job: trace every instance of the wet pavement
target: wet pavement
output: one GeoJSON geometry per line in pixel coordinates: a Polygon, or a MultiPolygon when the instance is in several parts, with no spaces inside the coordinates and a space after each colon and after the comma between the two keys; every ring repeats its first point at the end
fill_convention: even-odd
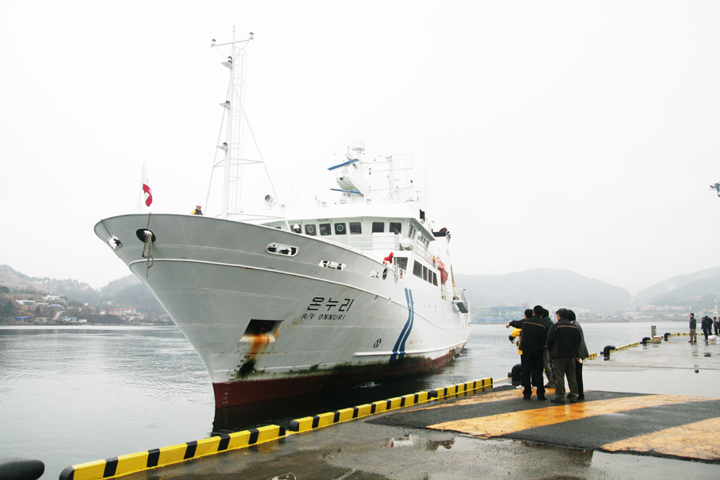
{"type": "MultiPolygon", "coordinates": [[[[612,353],[609,360],[588,360],[584,367],[585,401],[560,405],[545,401],[523,401],[521,391],[506,382],[497,382],[491,390],[377,414],[247,447],[127,475],[124,479],[263,479],[461,479],[474,478],[600,479],[667,478],[686,475],[694,479],[720,478],[720,395],[720,345],[687,344],[687,337],[671,337],[669,342],[639,346],[612,353]]],[[[74,480],[90,479],[78,468],[74,480]]]]}

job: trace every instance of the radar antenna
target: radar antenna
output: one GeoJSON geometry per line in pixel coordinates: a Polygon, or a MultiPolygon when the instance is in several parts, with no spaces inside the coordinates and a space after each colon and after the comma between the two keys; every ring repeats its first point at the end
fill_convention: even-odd
{"type": "Polygon", "coordinates": [[[720,182],[710,185],[710,189],[716,191],[718,196],[720,197],[720,182]]]}

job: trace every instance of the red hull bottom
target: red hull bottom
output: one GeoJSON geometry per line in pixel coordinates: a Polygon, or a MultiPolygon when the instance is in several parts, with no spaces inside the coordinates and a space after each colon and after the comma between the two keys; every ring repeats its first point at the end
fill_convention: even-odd
{"type": "Polygon", "coordinates": [[[450,361],[462,348],[456,348],[445,355],[436,359],[423,362],[414,362],[381,369],[375,368],[345,373],[295,377],[272,380],[242,381],[234,382],[213,383],[216,408],[247,404],[268,400],[295,396],[310,393],[353,386],[361,383],[385,379],[392,377],[415,374],[434,370],[441,367],[450,361]]]}

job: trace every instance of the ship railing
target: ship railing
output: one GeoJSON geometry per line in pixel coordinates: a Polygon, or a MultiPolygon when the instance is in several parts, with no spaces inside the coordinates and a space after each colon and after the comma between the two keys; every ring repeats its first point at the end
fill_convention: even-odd
{"type": "Polygon", "coordinates": [[[360,235],[348,237],[348,245],[351,247],[366,251],[373,251],[387,255],[389,252],[399,250],[400,246],[400,236],[393,233],[374,233],[371,235],[360,235]]]}
{"type": "Polygon", "coordinates": [[[348,237],[348,245],[351,247],[356,248],[360,250],[367,251],[373,250],[373,240],[372,236],[362,235],[348,237]]]}
{"type": "Polygon", "coordinates": [[[399,250],[399,240],[400,236],[393,233],[372,233],[372,248],[374,251],[385,252],[389,253],[389,252],[399,250]]]}
{"type": "Polygon", "coordinates": [[[407,283],[406,282],[407,272],[403,269],[394,264],[390,267],[393,268],[396,283],[403,284],[407,283]]]}

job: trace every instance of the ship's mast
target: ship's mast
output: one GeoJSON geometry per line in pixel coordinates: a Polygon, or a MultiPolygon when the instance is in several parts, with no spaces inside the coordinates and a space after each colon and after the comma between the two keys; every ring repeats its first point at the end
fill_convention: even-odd
{"type": "MultiPolygon", "coordinates": [[[[253,217],[257,220],[268,218],[284,218],[284,211],[280,207],[280,215],[250,215],[243,212],[242,195],[243,167],[254,164],[263,164],[274,198],[268,194],[265,201],[271,208],[277,198],[275,190],[246,115],[244,104],[247,46],[254,38],[254,33],[250,33],[248,38],[240,40],[235,39],[236,32],[234,26],[232,42],[218,43],[213,39],[211,44],[212,48],[228,47],[227,59],[221,64],[230,71],[225,101],[219,105],[226,110],[227,118],[225,125],[225,140],[217,146],[223,156],[221,160],[213,162],[213,171],[220,167],[223,172],[223,190],[221,210],[221,218],[234,219],[253,217]],[[244,152],[244,135],[246,127],[255,145],[259,159],[246,158],[244,152]]],[[[285,218],[286,228],[290,229],[285,218]]],[[[208,190],[208,200],[210,194],[208,190]]]]}
{"type": "Polygon", "coordinates": [[[233,28],[233,38],[231,42],[217,44],[214,40],[210,47],[229,47],[229,54],[226,61],[221,64],[229,69],[229,78],[225,102],[220,105],[227,110],[227,116],[225,140],[218,148],[223,152],[224,156],[214,167],[222,167],[224,176],[221,215],[225,218],[229,218],[234,214],[241,212],[241,198],[242,168],[244,164],[257,162],[243,158],[243,150],[244,114],[243,110],[246,63],[246,47],[253,39],[253,33],[247,39],[235,40],[235,28],[233,28]]]}

